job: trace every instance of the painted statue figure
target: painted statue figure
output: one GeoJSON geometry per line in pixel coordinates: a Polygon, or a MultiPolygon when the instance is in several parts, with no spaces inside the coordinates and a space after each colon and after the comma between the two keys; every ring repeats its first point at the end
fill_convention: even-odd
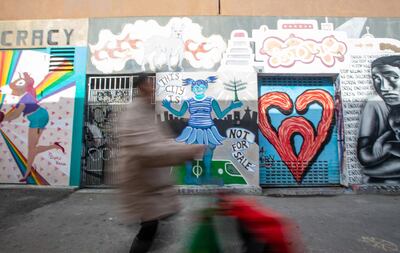
{"type": "Polygon", "coordinates": [[[28,143],[27,170],[20,182],[26,182],[31,173],[34,168],[32,166],[37,155],[41,153],[53,149],[61,150],[64,154],[64,149],[59,142],[55,142],[53,145],[43,146],[38,145],[41,136],[49,120],[49,115],[46,109],[39,105],[36,97],[33,78],[29,74],[25,72],[18,79],[11,83],[9,85],[12,91],[12,95],[21,97],[18,103],[7,113],[0,112],[0,121],[11,121],[18,118],[22,113],[22,117],[26,117],[29,122],[28,139],[28,143]]]}
{"type": "MultiPolygon", "coordinates": [[[[203,162],[205,167],[204,172],[204,183],[212,183],[211,174],[211,167],[214,151],[218,145],[222,145],[222,141],[225,139],[219,132],[214,123],[211,113],[214,111],[216,117],[220,119],[225,117],[232,109],[240,108],[243,104],[241,101],[232,101],[228,107],[224,110],[222,110],[217,100],[205,94],[209,84],[215,83],[218,78],[215,76],[210,76],[206,79],[195,80],[188,78],[183,80],[183,86],[191,85],[191,91],[193,92],[194,96],[188,99],[184,100],[180,109],[174,109],[170,101],[164,99],[162,104],[169,112],[178,117],[182,117],[188,110],[190,115],[188,124],[182,132],[175,140],[179,142],[184,142],[188,144],[203,144],[207,146],[206,150],[203,157],[203,162]]],[[[196,184],[200,182],[195,178],[192,175],[192,161],[186,163],[186,176],[184,180],[186,184],[196,184]]]]}
{"type": "Polygon", "coordinates": [[[387,56],[376,59],[371,65],[373,84],[378,95],[369,98],[364,107],[361,119],[358,140],[358,158],[360,162],[364,167],[364,173],[368,178],[368,183],[389,183],[391,182],[400,183],[400,56],[387,56]]]}
{"type": "Polygon", "coordinates": [[[149,64],[150,69],[154,72],[157,68],[161,68],[166,62],[169,71],[173,71],[175,66],[179,70],[183,70],[182,63],[184,56],[184,50],[185,48],[182,36],[185,27],[184,24],[175,24],[171,26],[171,33],[169,37],[165,37],[157,35],[151,37],[145,41],[143,62],[142,65],[142,70],[145,71],[146,64],[149,64]]]}

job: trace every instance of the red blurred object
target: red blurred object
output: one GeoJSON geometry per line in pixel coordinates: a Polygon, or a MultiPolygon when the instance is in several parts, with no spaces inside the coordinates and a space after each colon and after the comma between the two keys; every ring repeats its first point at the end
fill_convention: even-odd
{"type": "Polygon", "coordinates": [[[2,122],[5,116],[6,115],[2,112],[0,112],[0,124],[2,122]]]}
{"type": "Polygon", "coordinates": [[[263,252],[286,253],[302,252],[300,248],[294,249],[294,242],[300,243],[294,236],[292,227],[288,220],[277,213],[267,208],[261,206],[254,201],[247,199],[238,197],[222,196],[220,204],[224,214],[234,217],[239,220],[239,221],[246,230],[260,242],[268,246],[268,250],[263,252]]]}

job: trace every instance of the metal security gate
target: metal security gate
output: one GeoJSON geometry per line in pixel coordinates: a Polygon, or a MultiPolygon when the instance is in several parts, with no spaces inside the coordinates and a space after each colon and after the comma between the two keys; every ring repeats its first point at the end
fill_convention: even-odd
{"type": "Polygon", "coordinates": [[[137,87],[134,87],[134,80],[138,77],[135,75],[121,75],[117,76],[88,76],[87,81],[88,86],[87,93],[87,100],[85,114],[84,136],[82,156],[82,186],[109,185],[114,185],[118,176],[116,166],[116,158],[119,146],[115,134],[118,131],[117,126],[118,118],[121,112],[125,110],[127,104],[131,103],[138,93],[137,87]]]}
{"type": "Polygon", "coordinates": [[[260,159],[260,185],[265,186],[309,186],[338,185],[340,181],[340,168],[335,111],[335,92],[332,77],[305,77],[283,76],[259,76],[259,89],[260,127],[259,131],[260,159]]]}

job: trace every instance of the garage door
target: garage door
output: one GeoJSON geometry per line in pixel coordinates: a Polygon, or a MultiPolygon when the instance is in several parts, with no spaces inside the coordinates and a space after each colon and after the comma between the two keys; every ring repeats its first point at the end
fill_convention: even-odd
{"type": "Polygon", "coordinates": [[[260,185],[265,186],[301,186],[336,185],[340,183],[340,167],[338,147],[338,138],[335,115],[335,92],[332,78],[328,77],[273,76],[259,76],[259,129],[260,151],[260,185]]]}

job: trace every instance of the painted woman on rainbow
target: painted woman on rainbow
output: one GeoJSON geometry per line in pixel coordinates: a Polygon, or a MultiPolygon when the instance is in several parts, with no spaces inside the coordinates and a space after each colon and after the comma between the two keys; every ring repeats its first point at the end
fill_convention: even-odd
{"type": "Polygon", "coordinates": [[[9,85],[12,91],[12,95],[21,97],[19,101],[12,109],[5,113],[0,112],[0,123],[4,121],[11,121],[18,118],[22,113],[22,117],[26,117],[29,122],[28,139],[28,145],[27,170],[20,182],[27,182],[28,178],[34,169],[32,166],[36,156],[41,153],[53,149],[58,149],[64,153],[65,151],[58,141],[53,144],[46,146],[42,146],[38,145],[42,133],[49,121],[49,115],[46,109],[40,106],[36,98],[36,94],[34,86],[34,79],[26,72],[16,80],[10,83],[9,85]]]}

